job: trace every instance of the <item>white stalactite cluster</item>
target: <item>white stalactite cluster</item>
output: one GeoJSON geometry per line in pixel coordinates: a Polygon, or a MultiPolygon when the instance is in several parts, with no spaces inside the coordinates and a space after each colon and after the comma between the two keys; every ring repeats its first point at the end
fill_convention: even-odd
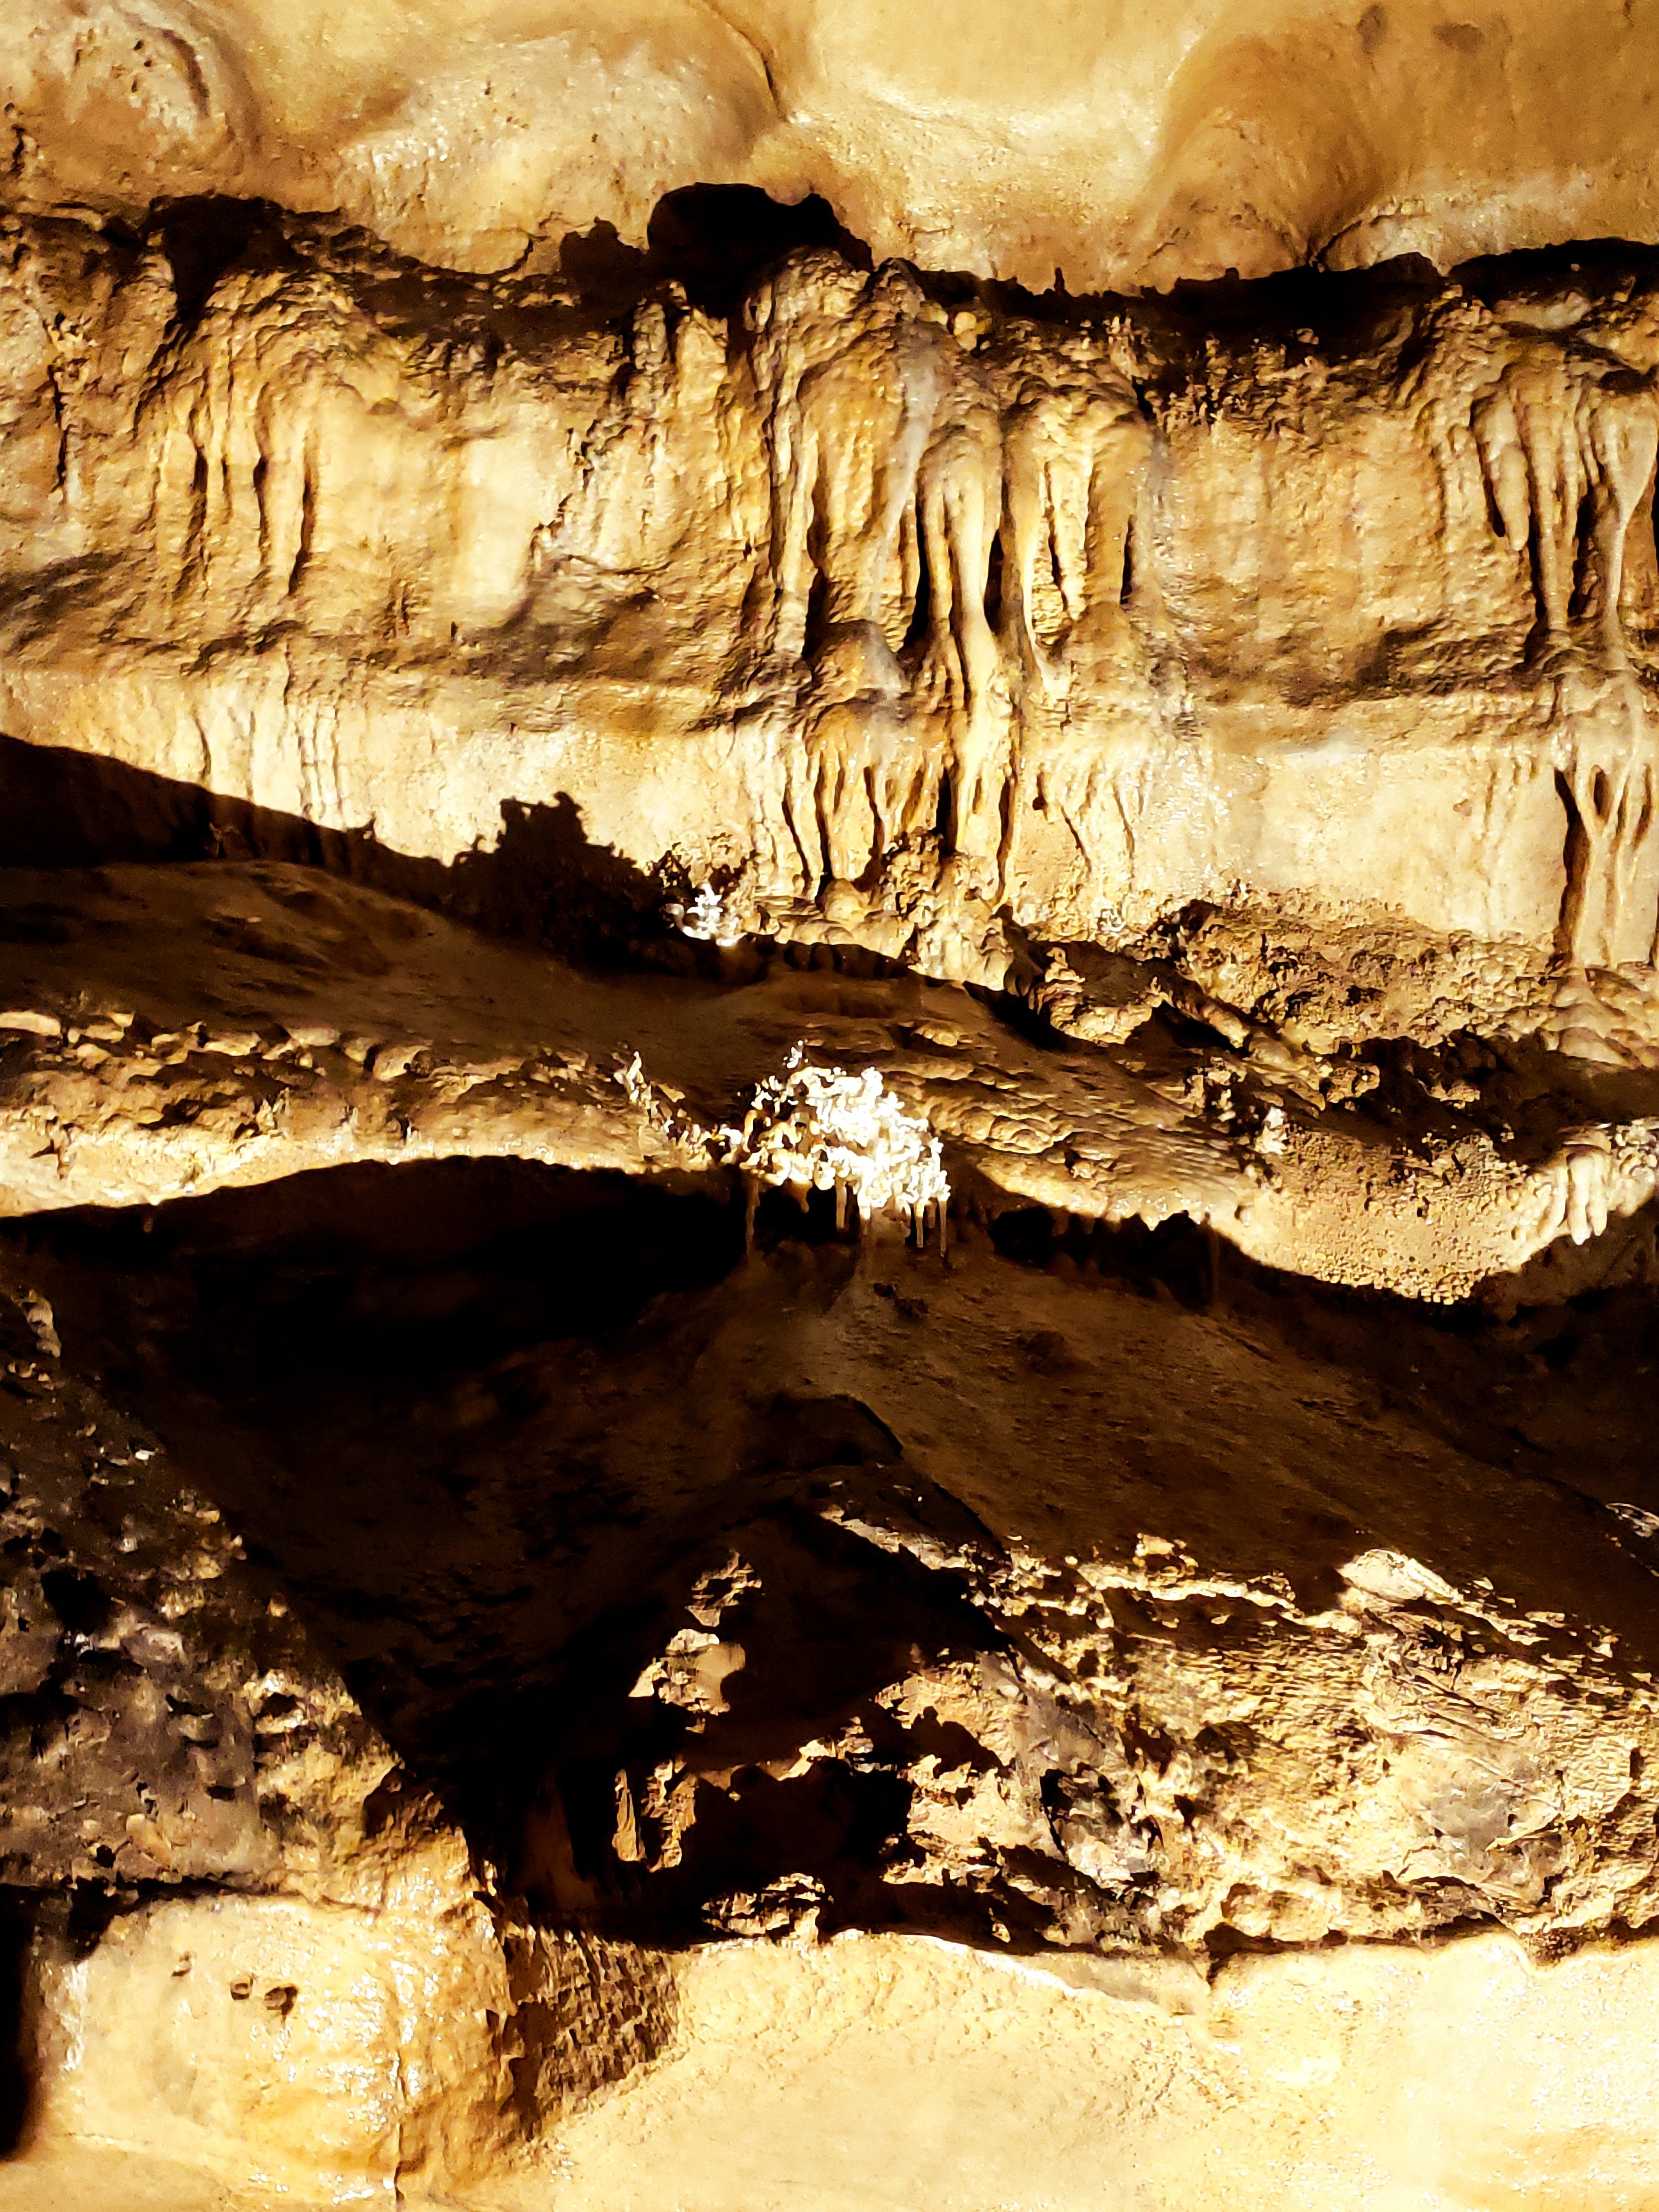
{"type": "Polygon", "coordinates": [[[872,1066],[853,1074],[838,1066],[821,1067],[806,1061],[803,1045],[794,1046],[781,1072],[757,1085],[741,1125],[707,1129],[667,1102],[647,1077],[638,1053],[617,1069],[617,1081],[651,1127],[688,1156],[699,1152],[740,1171],[755,1196],[761,1186],[836,1192],[838,1225],[846,1227],[849,1198],[863,1218],[887,1211],[905,1217],[920,1241],[925,1241],[930,1217],[943,1244],[951,1187],[942,1164],[940,1142],[922,1121],[908,1114],[872,1066]]]}
{"type": "Polygon", "coordinates": [[[791,1054],[784,1073],[758,1085],[741,1128],[720,1131],[729,1159],[750,1178],[775,1187],[836,1191],[838,1218],[843,1221],[849,1195],[863,1216],[886,1210],[908,1216],[915,1231],[925,1238],[930,1209],[942,1239],[951,1186],[942,1166],[940,1144],[922,1122],[907,1115],[872,1067],[854,1075],[839,1067],[820,1068],[807,1062],[799,1045],[791,1054]]]}
{"type": "Polygon", "coordinates": [[[682,936],[693,941],[714,944],[718,948],[730,950],[743,942],[747,932],[741,916],[712,884],[706,884],[698,888],[686,902],[670,904],[665,910],[668,920],[682,936]]]}

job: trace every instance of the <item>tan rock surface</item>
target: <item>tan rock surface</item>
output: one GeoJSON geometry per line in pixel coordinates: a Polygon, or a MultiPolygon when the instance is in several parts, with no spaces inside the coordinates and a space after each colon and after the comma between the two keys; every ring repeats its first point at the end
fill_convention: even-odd
{"type": "MultiPolygon", "coordinates": [[[[908,2209],[921,2197],[956,2212],[1056,2206],[1253,2208],[1279,2194],[1313,2212],[1354,2206],[1455,2212],[1497,2188],[1516,2202],[1599,2212],[1643,2201],[1655,2148],[1643,2081],[1653,1995],[1646,1948],[1597,1952],[1540,1969],[1498,1937],[1419,1954],[1364,1949],[1237,1962],[1196,1992],[1170,1976],[1068,1980],[1039,1966],[994,1961],[913,1938],[845,1937],[822,1952],[738,1943],[690,1955],[681,1966],[684,2044],[665,2063],[560,2134],[556,2166],[512,2191],[470,2192],[454,2203],[522,2212],[655,2212],[664,2173],[688,2212],[726,2212],[735,2198],[757,2212],[908,2209]]],[[[0,2206],[27,2212],[48,2201],[61,2212],[251,2212],[274,2201],[134,2154],[62,2145],[0,2169],[0,2206]]]]}
{"type": "Polygon", "coordinates": [[[0,883],[0,1212],[146,1203],[341,1164],[477,1157],[723,1180],[742,1160],[721,1134],[798,1045],[818,1065],[865,1066],[944,1141],[953,1176],[994,1209],[1023,1199],[1087,1219],[1194,1218],[1255,1258],[1311,1276],[1446,1300],[1477,1289],[1522,1303],[1649,1268],[1646,1218],[1604,1247],[1609,1220],[1643,1213],[1659,1176],[1659,1080],[1528,1045],[1476,1050],[1474,1085],[1435,1061],[1391,1074],[1385,1115],[1366,1109],[1380,1070],[1369,1062],[1304,1052],[1162,969],[1120,962],[1133,988],[1127,1042],[1093,1045],[1070,977],[1036,994],[1085,1037],[1068,1051],[1036,1046],[961,988],[774,966],[747,981],[593,977],[370,890],[289,865],[9,873],[0,883]],[[1553,1251],[1561,1283],[1526,1264],[1553,1251]]]}
{"type": "MultiPolygon", "coordinates": [[[[447,2199],[478,2212],[655,2212],[665,2173],[686,2212],[726,2212],[735,2199],[756,2212],[903,2212],[921,2197],[956,2212],[1070,2207],[1255,2207],[1278,2195],[1316,2212],[1353,2206],[1456,2212],[1499,2190],[1513,2202],[1596,2212],[1643,2202],[1655,2149],[1644,2081],[1653,1997],[1646,1947],[1595,1952],[1542,1968],[1495,1936],[1416,1954],[1367,1948],[1232,1963],[1210,1990],[1158,1972],[1063,1976],[1043,1966],[994,1960],[919,1939],[846,1936],[821,1952],[742,1942],[692,1954],[681,1963],[682,2044],[657,2067],[560,2132],[556,2164],[519,2185],[447,2199]]],[[[110,2149],[55,2143],[0,2170],[0,2207],[27,2212],[49,2201],[60,2212],[243,2212],[309,2199],[214,2183],[196,2168],[110,2149]]]]}
{"type": "Polygon", "coordinates": [[[144,1894],[78,1964],[45,1954],[44,2142],[3,2185],[52,2189],[71,2143],[88,2136],[304,2197],[433,2188],[463,2203],[651,2203],[666,2169],[686,2201],[907,2203],[931,2161],[945,2203],[992,2203],[1188,2202],[1195,2187],[1453,2205],[1498,2176],[1583,2177],[1614,2204],[1650,2155],[1640,2066],[1649,1947],[1605,1948],[1649,1916],[1656,1862],[1652,1455],[1621,1379],[1647,1357],[1645,1299],[1510,1325],[1371,1312],[1236,1276],[1206,1290],[1191,1256],[996,1243],[971,1224],[951,1256],[777,1237],[788,1200],[745,1261],[734,1200],[720,1281],[677,1285],[663,1223],[477,1181],[477,1162],[397,1170],[426,1182],[407,1200],[363,1167],[161,1208],[148,1232],[118,1213],[36,1217],[26,1249],[73,1423],[85,1364],[158,1427],[158,1496],[211,1479],[227,1526],[375,1713],[404,1774],[435,1776],[482,1840],[550,1911],[586,1932],[533,1939],[473,1876],[454,1832],[389,1829],[343,1887],[297,1856],[239,1896],[144,1894]],[[989,2064],[1010,2076],[996,2122],[950,2149],[989,2064]],[[738,1932],[671,1967],[640,1929],[738,1932]],[[889,2124],[868,2118],[878,2079],[919,2084],[889,2124]],[[1495,1920],[1525,1939],[1532,1960],[1468,1933],[1495,1920]],[[811,1938],[873,1923],[952,1936],[811,1938]],[[1376,1937],[1440,1934],[1443,1948],[1392,1952],[1376,1937]],[[1484,2071],[1435,2055],[1474,2037],[1484,2071]],[[1097,2173],[1103,2130],[1124,2163],[1097,2173]]]}
{"type": "Polygon", "coordinates": [[[1642,2206],[1653,2197],[1649,2051],[1659,1873],[1659,1490],[1648,1419],[1659,1269],[1659,238],[1650,155],[1659,45],[1647,2],[1238,9],[763,4],[21,0],[0,21],[0,2209],[421,2201],[492,2212],[756,2207],[1642,2206]]]}
{"type": "Polygon", "coordinates": [[[1656,325],[1648,260],[1622,248],[1541,273],[1486,265],[1458,283],[1384,272],[1313,306],[1267,299],[1209,327],[1197,308],[1058,304],[1041,320],[986,295],[954,306],[894,264],[867,276],[831,250],[797,253],[720,314],[667,282],[610,321],[552,279],[465,280],[397,260],[369,240],[254,212],[197,240],[163,222],[141,246],[75,224],[16,226],[6,282],[10,538],[0,706],[10,736],[53,750],[19,763],[47,820],[95,852],[320,854],[483,918],[645,927],[678,887],[705,930],[843,945],[996,989],[1072,946],[1186,963],[1193,939],[1301,930],[1344,975],[1304,1028],[1330,1048],[1379,1035],[1543,1026],[1565,989],[1588,1007],[1562,1030],[1592,1058],[1650,1054],[1659,864],[1652,823],[1656,325]],[[1607,976],[1632,1046],[1609,1043],[1593,976],[1607,976]]]}
{"type": "Polygon", "coordinates": [[[1341,269],[1416,252],[1442,262],[1579,238],[1659,236],[1650,171],[1656,42],[1646,5],[1512,0],[1456,16],[1420,0],[1372,7],[1181,0],[1124,11],[1042,0],[1018,18],[963,0],[918,18],[877,0],[635,1],[599,12],[569,0],[468,0],[459,7],[360,0],[347,12],[301,0],[79,5],[27,0],[9,11],[0,49],[15,192],[35,204],[75,200],[129,211],[158,197],[215,191],[345,213],[423,259],[498,270],[602,222],[641,245],[663,194],[702,184],[758,184],[789,202],[816,190],[878,252],[1047,288],[1059,273],[1072,291],[1281,269],[1320,258],[1341,269]]]}
{"type": "Polygon", "coordinates": [[[657,2203],[651,2176],[668,2172],[686,2212],[721,2212],[735,2200],[762,2212],[903,2209],[921,2199],[954,2212],[1068,2206],[1254,2209],[1279,2199],[1317,2212],[1360,2206],[1440,2212],[1485,2202],[1602,2210],[1646,2201],[1654,2151],[1651,2117],[1635,2086],[1646,2069],[1652,1968],[1645,1950],[1593,1953],[1541,1971],[1498,1937],[1430,1953],[1349,1949],[1235,1962],[1195,1999],[1172,1978],[1136,2002],[1127,1987],[981,1960],[912,1940],[844,1939],[822,1953],[706,1953],[687,1963],[687,2051],[563,2137],[571,2172],[550,2203],[645,2212],[657,2203]]]}

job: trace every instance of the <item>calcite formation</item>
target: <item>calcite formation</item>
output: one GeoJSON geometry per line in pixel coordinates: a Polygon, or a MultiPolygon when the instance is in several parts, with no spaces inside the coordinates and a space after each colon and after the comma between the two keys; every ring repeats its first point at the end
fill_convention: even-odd
{"type": "Polygon", "coordinates": [[[1642,0],[1449,15],[1429,6],[949,9],[924,21],[794,0],[400,8],[28,0],[0,23],[0,2209],[380,2201],[507,2208],[1329,2205],[1639,2205],[1652,2196],[1647,2055],[1659,1896],[1659,1495],[1645,1405],[1659,1344],[1659,231],[1645,120],[1659,48],[1642,0]]]}
{"type": "Polygon", "coordinates": [[[1391,272],[1206,325],[1197,310],[1105,301],[1036,312],[805,248],[719,315],[669,282],[613,322],[540,278],[471,284],[397,260],[366,240],[253,213],[181,246],[177,229],[119,244],[84,226],[15,225],[8,283],[9,730],[210,792],[222,833],[257,843],[264,815],[453,871],[485,847],[509,868],[514,825],[562,794],[585,834],[641,873],[716,895],[727,932],[845,939],[951,979],[1007,987],[1033,947],[1145,951],[1206,907],[1249,939],[1271,902],[1379,972],[1305,1012],[1310,1033],[1331,1048],[1425,1020],[1449,987],[1471,1026],[1510,1012],[1554,953],[1644,1003],[1659,908],[1644,674],[1658,610],[1651,524],[1659,326],[1642,257],[1606,253],[1552,274],[1486,266],[1454,282],[1391,272]]]}
{"type": "Polygon", "coordinates": [[[1048,289],[1059,273],[1073,290],[1269,272],[1313,262],[1345,270],[1416,252],[1449,266],[1479,253],[1656,232],[1649,114],[1659,75],[1649,0],[1174,0],[1127,11],[1038,0],[1016,15],[969,0],[911,15],[857,0],[620,0],[601,13],[574,0],[356,0],[349,9],[301,0],[15,0],[0,36],[11,191],[27,206],[81,204],[131,218],[160,198],[216,192],[346,214],[409,252],[453,269],[507,269],[600,226],[640,249],[667,226],[663,199],[707,185],[762,187],[787,204],[815,191],[881,254],[1048,289]]]}

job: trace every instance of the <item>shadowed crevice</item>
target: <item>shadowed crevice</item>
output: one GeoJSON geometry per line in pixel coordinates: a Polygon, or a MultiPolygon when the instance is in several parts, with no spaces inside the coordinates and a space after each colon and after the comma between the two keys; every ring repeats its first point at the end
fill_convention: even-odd
{"type": "Polygon", "coordinates": [[[27,2136],[34,2089],[34,2069],[28,2047],[27,1964],[32,1917],[19,1899],[0,1893],[0,2159],[9,2158],[23,2146],[27,2136]]]}
{"type": "Polygon", "coordinates": [[[501,802],[501,829],[495,845],[464,853],[450,864],[400,853],[381,843],[370,830],[333,830],[103,757],[0,737],[0,867],[68,869],[134,863],[268,860],[307,865],[451,915],[492,933],[553,943],[578,963],[681,957],[663,919],[664,904],[687,888],[670,866],[647,874],[622,855],[587,838],[578,806],[563,793],[544,803],[501,802]]]}

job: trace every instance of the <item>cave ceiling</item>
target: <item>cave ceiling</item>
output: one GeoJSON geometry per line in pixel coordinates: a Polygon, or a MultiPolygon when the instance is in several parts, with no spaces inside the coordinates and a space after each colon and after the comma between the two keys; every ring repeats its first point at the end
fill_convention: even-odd
{"type": "Polygon", "coordinates": [[[694,185],[751,184],[788,203],[817,192],[877,255],[1077,294],[1317,265],[1349,269],[1415,253],[1446,268],[1476,255],[1601,236],[1652,240],[1659,216],[1650,155],[1659,53],[1650,0],[1523,0],[1462,9],[1430,0],[1334,7],[1275,0],[1166,0],[1141,7],[1040,0],[1015,10],[956,0],[922,11],[872,0],[623,0],[599,10],[571,0],[359,0],[345,9],[324,0],[15,0],[0,29],[15,191],[23,202],[140,210],[157,198],[213,192],[343,214],[420,260],[495,271],[600,223],[639,246],[664,195],[694,185]]]}

